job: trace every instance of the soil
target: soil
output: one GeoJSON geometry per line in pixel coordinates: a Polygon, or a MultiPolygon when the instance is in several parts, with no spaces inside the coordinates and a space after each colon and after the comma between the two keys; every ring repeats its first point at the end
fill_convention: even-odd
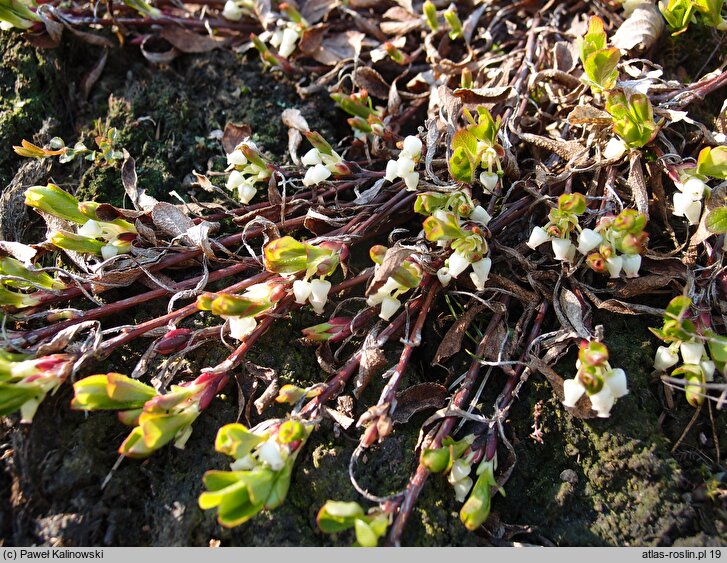
{"type": "MultiPolygon", "coordinates": [[[[727,442],[724,417],[699,417],[674,449],[694,412],[679,395],[669,409],[662,384],[649,373],[655,344],[646,327],[658,320],[604,316],[595,320],[606,325],[606,344],[629,376],[630,394],[618,402],[611,419],[583,421],[568,415],[542,377],[531,376],[511,411],[509,429],[518,463],[483,532],[471,535],[461,526],[451,488],[442,476],[430,477],[402,541],[405,545],[422,546],[510,544],[516,542],[550,545],[718,545],[727,543],[727,506],[707,494],[727,442]],[[542,443],[532,437],[533,425],[541,431],[542,443]]],[[[327,499],[363,501],[348,481],[348,462],[359,436],[355,428],[345,432],[326,419],[312,436],[296,465],[285,505],[233,530],[221,528],[212,512],[204,512],[196,506],[204,470],[225,467],[227,459],[212,449],[218,427],[239,418],[238,392],[231,387],[196,422],[186,449],[164,448],[146,461],[123,460],[114,471],[117,447],[127,432],[112,413],[85,414],[69,411],[70,386],[44,401],[32,425],[18,425],[16,417],[4,418],[0,430],[0,535],[5,546],[158,545],[351,545],[351,534],[324,535],[315,526],[315,513],[327,499]]],[[[8,147],[25,138],[43,143],[56,134],[69,143],[82,139],[91,146],[95,119],[119,128],[122,145],[136,158],[140,186],[159,198],[170,198],[169,191],[190,195],[183,179],[193,171],[224,168],[223,150],[210,133],[230,122],[249,123],[259,146],[279,158],[286,150],[287,132],[279,117],[283,108],[299,107],[313,128],[328,138],[342,138],[344,120],[325,96],[300,100],[291,84],[261,71],[259,63],[224,49],[197,56],[182,56],[169,67],[152,67],[132,48],[110,51],[106,70],[85,101],[76,86],[102,53],[68,37],[56,51],[35,50],[14,34],[2,33],[0,73],[0,183],[8,186],[22,162],[8,147]]],[[[325,377],[312,350],[295,340],[313,318],[298,314],[261,338],[249,360],[275,369],[282,383],[316,383],[325,377]]],[[[357,470],[360,482],[378,496],[402,489],[415,466],[412,453],[421,423],[431,413],[420,413],[396,430],[357,470]]],[[[80,197],[119,204],[124,200],[118,165],[97,166],[78,162],[52,166],[45,178],[75,188],[80,197]]],[[[402,386],[446,378],[445,371],[429,367],[434,350],[420,350],[402,386]]],[[[125,349],[97,368],[98,372],[129,371],[145,346],[125,349]]],[[[385,382],[378,376],[356,406],[358,415],[377,396],[385,382]]],[[[192,362],[207,365],[217,350],[203,348],[192,362]]],[[[555,368],[564,376],[572,375],[573,357],[555,368]]],[[[427,330],[441,334],[445,327],[431,326],[427,330]]],[[[264,417],[284,413],[273,408],[264,417]]],[[[456,361],[467,362],[464,352],[456,361]]]]}

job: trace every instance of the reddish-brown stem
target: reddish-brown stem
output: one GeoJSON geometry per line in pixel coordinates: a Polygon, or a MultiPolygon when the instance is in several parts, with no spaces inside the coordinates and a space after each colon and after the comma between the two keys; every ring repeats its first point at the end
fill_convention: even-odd
{"type": "MultiPolygon", "coordinates": [[[[30,331],[24,334],[21,340],[17,345],[24,346],[31,344],[52,335],[65,328],[86,321],[99,319],[122,312],[132,307],[154,300],[170,293],[166,288],[160,288],[138,295],[106,304],[97,308],[82,312],[73,318],[30,331]]],[[[211,272],[208,278],[208,282],[213,282],[224,279],[244,271],[258,263],[252,259],[247,259],[239,263],[211,272]]],[[[179,291],[195,287],[204,276],[196,276],[196,277],[181,281],[172,290],[179,291]]]]}
{"type": "MultiPolygon", "coordinates": [[[[392,545],[398,545],[402,533],[419,495],[429,475],[429,470],[420,463],[408,484],[396,518],[388,533],[388,542],[392,545]]],[[[497,333],[496,328],[503,319],[504,313],[494,313],[477,348],[475,357],[472,361],[465,377],[459,389],[452,400],[452,407],[457,408],[463,407],[476,383],[480,370],[479,358],[483,357],[490,343],[490,339],[497,333]]],[[[429,447],[434,448],[440,447],[443,439],[451,433],[457,421],[457,418],[447,418],[441,424],[429,447]]],[[[503,296],[500,301],[506,308],[510,300],[510,296],[503,296]]]]}

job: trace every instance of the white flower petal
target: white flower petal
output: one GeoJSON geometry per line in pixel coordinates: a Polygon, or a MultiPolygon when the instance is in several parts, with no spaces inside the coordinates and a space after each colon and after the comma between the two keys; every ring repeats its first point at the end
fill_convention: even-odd
{"type": "Polygon", "coordinates": [[[388,160],[386,168],[385,179],[392,182],[399,176],[397,170],[398,166],[397,161],[393,160],[388,160]]]}
{"type": "Polygon", "coordinates": [[[481,206],[477,205],[473,210],[469,218],[470,219],[479,223],[486,226],[492,219],[488,212],[481,206]]]}
{"type": "Polygon", "coordinates": [[[396,312],[401,306],[401,302],[397,299],[389,295],[385,295],[381,303],[381,310],[378,316],[384,320],[389,320],[396,312]]]}
{"type": "Polygon", "coordinates": [[[237,170],[233,170],[227,180],[226,187],[231,190],[234,190],[238,188],[238,186],[245,182],[245,177],[241,172],[237,170]]]}
{"type": "Polygon", "coordinates": [[[305,166],[314,166],[317,164],[322,164],[321,153],[315,148],[311,148],[301,159],[301,163],[305,166]]]}
{"type": "Polygon", "coordinates": [[[414,136],[407,136],[403,142],[403,146],[401,154],[408,156],[412,158],[417,158],[421,154],[422,146],[422,141],[418,137],[414,136]]]}
{"type": "Polygon", "coordinates": [[[684,364],[699,364],[705,353],[704,344],[700,342],[681,342],[680,350],[684,364]]]}
{"type": "Polygon", "coordinates": [[[609,140],[603,152],[603,156],[608,160],[618,159],[622,157],[626,151],[627,147],[625,143],[620,139],[614,137],[609,140]]]}
{"type": "Polygon", "coordinates": [[[257,450],[257,455],[260,460],[266,463],[275,471],[277,471],[283,468],[285,464],[279,444],[272,438],[262,444],[257,450]]]}
{"type": "Polygon", "coordinates": [[[253,199],[257,192],[256,188],[251,184],[246,182],[238,186],[238,198],[242,204],[247,204],[253,199]]]}
{"type": "Polygon", "coordinates": [[[483,186],[485,193],[491,194],[495,189],[499,181],[499,176],[495,173],[485,171],[481,173],[479,178],[480,182],[483,186]]]}
{"type": "Polygon", "coordinates": [[[627,380],[625,370],[618,368],[611,371],[605,379],[605,383],[609,388],[615,399],[620,398],[628,394],[627,380]]]}
{"type": "Polygon", "coordinates": [[[403,178],[414,170],[415,165],[414,161],[410,158],[406,156],[400,156],[397,162],[397,175],[403,178]]]}
{"type": "Polygon", "coordinates": [[[293,291],[296,303],[301,304],[305,304],[311,294],[312,290],[311,283],[307,281],[303,280],[296,280],[293,284],[293,291]]]}
{"type": "Polygon", "coordinates": [[[331,171],[327,167],[322,164],[316,164],[316,165],[308,169],[303,180],[303,184],[306,186],[316,185],[325,180],[331,176],[331,171]]]}
{"type": "Polygon", "coordinates": [[[452,277],[450,273],[448,268],[442,266],[437,272],[437,277],[442,286],[445,287],[451,282],[452,277]]]}
{"type": "Polygon", "coordinates": [[[557,238],[552,240],[551,244],[556,259],[562,261],[567,259],[572,246],[573,246],[570,240],[561,238],[557,238]]]}
{"type": "Polygon", "coordinates": [[[257,325],[256,320],[252,317],[230,317],[228,318],[230,333],[231,337],[237,340],[242,340],[254,330],[257,325]]]}
{"type": "Polygon", "coordinates": [[[653,366],[656,371],[664,371],[676,364],[679,360],[678,355],[669,348],[664,346],[659,346],[656,352],[653,366]]]}
{"type": "Polygon", "coordinates": [[[415,191],[418,185],[419,179],[419,174],[415,171],[413,171],[403,176],[403,178],[408,191],[415,191]]]}
{"type": "Polygon", "coordinates": [[[532,249],[534,249],[551,239],[546,230],[539,226],[536,226],[531,233],[528,241],[526,245],[532,249]]]}
{"type": "Polygon", "coordinates": [[[447,261],[447,266],[449,270],[449,274],[454,278],[456,278],[469,267],[470,263],[463,255],[458,252],[453,252],[450,256],[447,261]]]}
{"type": "Polygon", "coordinates": [[[243,13],[240,7],[232,0],[228,0],[225,4],[222,12],[222,16],[227,19],[231,21],[239,21],[242,17],[243,13]]]}
{"type": "Polygon", "coordinates": [[[294,29],[290,27],[286,27],[283,33],[280,46],[279,45],[278,52],[282,57],[287,58],[293,53],[296,47],[296,43],[299,37],[298,32],[294,29]]]}
{"type": "Polygon", "coordinates": [[[569,379],[564,381],[563,386],[564,398],[563,405],[567,407],[574,407],[578,401],[586,391],[585,387],[576,379],[569,379]]]}
{"type": "Polygon", "coordinates": [[[580,234],[578,240],[578,252],[584,255],[600,245],[604,238],[597,232],[591,229],[583,229],[580,234]]]}
{"type": "Polygon", "coordinates": [[[622,256],[613,256],[606,260],[606,265],[609,272],[611,278],[618,278],[622,269],[623,265],[623,260],[622,256]]]}
{"type": "Polygon", "coordinates": [[[633,278],[638,277],[638,273],[641,265],[642,259],[641,255],[636,254],[634,255],[628,255],[624,254],[626,255],[622,255],[622,264],[623,270],[627,278],[633,278]]]}
{"type": "Polygon", "coordinates": [[[593,409],[597,412],[599,417],[606,418],[610,416],[610,411],[615,402],[615,398],[608,385],[604,385],[600,392],[589,396],[593,409]]]}
{"type": "Polygon", "coordinates": [[[227,155],[227,159],[228,165],[242,166],[248,163],[247,159],[241,150],[238,149],[227,155]]]}

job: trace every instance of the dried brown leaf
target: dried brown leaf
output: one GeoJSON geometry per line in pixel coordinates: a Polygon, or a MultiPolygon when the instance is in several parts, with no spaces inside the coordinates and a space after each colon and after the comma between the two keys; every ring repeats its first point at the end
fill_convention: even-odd
{"type": "Polygon", "coordinates": [[[338,0],[306,0],[301,7],[301,14],[310,24],[314,24],[323,19],[339,4],[338,0]]]}
{"type": "Polygon", "coordinates": [[[433,364],[440,364],[458,353],[461,349],[463,339],[469,326],[477,315],[486,308],[483,304],[476,302],[471,306],[461,315],[456,319],[442,339],[433,359],[433,364]]]}
{"type": "MultiPolygon", "coordinates": [[[[564,381],[562,377],[553,369],[549,365],[538,358],[532,357],[529,362],[530,368],[542,374],[550,384],[561,403],[564,399],[563,385],[564,381]]],[[[574,408],[567,407],[568,412],[580,419],[589,419],[598,416],[591,408],[590,401],[585,394],[576,404],[574,408]]]]}
{"type": "Polygon", "coordinates": [[[458,98],[464,103],[469,104],[498,103],[507,100],[514,90],[508,86],[503,87],[479,88],[468,89],[464,88],[458,88],[454,90],[453,95],[458,98]]]}
{"type": "Polygon", "coordinates": [[[649,3],[641,3],[622,24],[610,40],[613,45],[623,51],[628,51],[632,50],[643,51],[654,45],[663,32],[665,27],[664,19],[656,6],[649,3]]]}
{"type": "Polygon", "coordinates": [[[298,47],[303,54],[311,56],[320,48],[328,26],[323,24],[319,24],[305,29],[298,44],[298,47]]]}
{"type": "Polygon", "coordinates": [[[179,26],[164,26],[159,34],[182,53],[204,53],[227,44],[228,40],[224,38],[218,38],[199,34],[179,26]]]}
{"type": "Polygon", "coordinates": [[[569,123],[573,125],[582,124],[610,125],[612,121],[612,117],[605,111],[589,105],[578,105],[572,110],[567,119],[569,123]]]}
{"type": "Polygon", "coordinates": [[[442,385],[435,383],[426,382],[412,386],[396,394],[396,407],[392,415],[392,421],[396,424],[400,424],[408,422],[412,416],[422,411],[432,409],[438,409],[445,405],[448,395],[447,388],[442,385]]]}
{"type": "Polygon", "coordinates": [[[390,88],[391,88],[377,71],[370,67],[362,66],[357,69],[354,78],[355,83],[361,88],[365,89],[373,96],[382,99],[389,99],[390,88]]]}
{"type": "Polygon", "coordinates": [[[631,189],[634,200],[638,211],[646,215],[647,219],[649,218],[648,193],[641,163],[641,157],[639,151],[632,151],[630,154],[630,169],[627,183],[631,189]]]}
{"type": "Polygon", "coordinates": [[[336,64],[341,61],[356,58],[361,51],[362,45],[365,35],[358,31],[349,30],[344,32],[335,34],[334,36],[324,38],[320,46],[311,56],[316,60],[322,64],[331,66],[336,64]]]}
{"type": "Polygon", "coordinates": [[[239,144],[249,139],[252,134],[252,129],[247,123],[240,124],[228,122],[225,126],[221,142],[226,153],[228,154],[232,153],[239,144]]]}
{"type": "Polygon", "coordinates": [[[395,245],[387,250],[384,256],[382,264],[376,267],[375,273],[367,289],[366,295],[374,294],[388,279],[393,272],[397,270],[406,259],[413,254],[413,250],[395,245]]]}

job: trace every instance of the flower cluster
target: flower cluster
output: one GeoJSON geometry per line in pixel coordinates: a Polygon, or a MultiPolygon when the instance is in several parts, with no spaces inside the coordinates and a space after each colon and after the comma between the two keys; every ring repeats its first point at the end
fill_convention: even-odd
{"type": "Polygon", "coordinates": [[[647,220],[645,215],[629,208],[623,211],[617,216],[608,215],[601,218],[594,230],[584,228],[580,233],[578,241],[578,251],[582,254],[587,255],[586,261],[589,267],[595,271],[601,273],[608,272],[611,278],[618,278],[622,270],[628,278],[638,277],[642,259],[641,254],[645,251],[648,235],[644,230],[647,220]],[[598,250],[591,253],[594,249],[598,250]]]}
{"type": "Polygon", "coordinates": [[[462,218],[479,223],[486,227],[492,218],[489,214],[481,205],[475,203],[467,190],[457,190],[457,191],[444,193],[434,192],[426,192],[418,194],[416,199],[414,208],[415,212],[428,216],[432,215],[439,211],[452,212],[460,217],[460,225],[464,222],[462,218]]]}
{"type": "Polygon", "coordinates": [[[216,450],[233,458],[229,471],[210,470],[205,473],[203,481],[207,491],[199,496],[199,506],[204,510],[218,508],[218,520],[224,527],[232,527],[242,524],[264,509],[271,510],[281,505],[285,500],[289,487],[294,462],[313,428],[293,418],[285,421],[268,421],[250,430],[238,423],[224,425],[218,432],[215,445],[216,450]]]}
{"type": "Polygon", "coordinates": [[[563,194],[559,198],[557,207],[550,210],[548,218],[549,222],[543,227],[537,226],[532,230],[527,244],[531,249],[535,249],[544,243],[550,241],[554,255],[557,260],[572,262],[575,256],[576,248],[571,241],[571,233],[575,230],[580,229],[578,217],[584,213],[586,209],[585,197],[578,192],[570,194],[563,194]]]}
{"type": "MultiPolygon", "coordinates": [[[[414,258],[410,256],[399,265],[390,275],[383,284],[377,287],[375,292],[370,292],[367,298],[367,304],[372,307],[381,305],[379,317],[388,321],[402,305],[398,297],[414,288],[418,287],[423,277],[423,270],[414,258]]],[[[376,270],[380,269],[383,265],[387,250],[385,246],[377,245],[370,248],[370,256],[376,264],[376,270]]]]}
{"type": "Polygon", "coordinates": [[[21,414],[21,422],[27,423],[31,422],[39,405],[48,393],[54,391],[70,374],[75,358],[67,354],[55,354],[34,359],[26,355],[11,353],[0,349],[0,416],[5,416],[19,410],[21,414]]]}
{"type": "Polygon", "coordinates": [[[329,501],[321,508],[316,518],[319,528],[326,533],[338,533],[351,528],[354,529],[356,538],[355,547],[376,547],[380,538],[385,534],[390,521],[390,515],[379,508],[373,508],[367,512],[356,502],[329,501]]]}
{"type": "Polygon", "coordinates": [[[442,210],[438,210],[424,221],[423,227],[427,240],[450,246],[453,251],[442,266],[436,273],[440,283],[444,286],[464,272],[471,266],[470,278],[478,290],[484,289],[484,285],[488,278],[492,263],[490,258],[486,256],[489,250],[483,230],[478,226],[463,227],[460,223],[460,219],[455,213],[442,210]]]}
{"type": "Polygon", "coordinates": [[[242,295],[233,295],[224,293],[216,294],[207,293],[199,296],[196,305],[199,310],[211,311],[214,315],[218,315],[227,321],[231,337],[240,341],[253,332],[257,325],[255,317],[271,309],[285,294],[285,290],[281,285],[273,283],[262,283],[249,286],[242,295]]]}
{"type": "Polygon", "coordinates": [[[255,184],[267,180],[271,175],[271,167],[261,156],[255,144],[249,140],[239,144],[232,153],[227,155],[228,168],[230,175],[225,186],[232,191],[236,190],[241,203],[246,204],[250,202],[256,194],[255,184]]]}
{"type": "Polygon", "coordinates": [[[121,445],[118,452],[125,456],[135,458],[146,457],[173,440],[176,447],[183,448],[192,432],[192,424],[226,383],[228,378],[205,372],[193,381],[178,385],[173,385],[168,393],[162,395],[150,386],[118,373],[92,375],[74,383],[74,398],[71,404],[72,409],[87,411],[104,410],[116,410],[120,421],[134,428],[121,445]]]}
{"type": "Polygon", "coordinates": [[[414,170],[421,157],[422,143],[417,136],[407,136],[402,143],[402,148],[398,156],[397,160],[389,160],[387,163],[385,176],[386,180],[393,182],[397,178],[401,178],[409,191],[415,191],[419,182],[419,173],[414,170]]]}
{"type": "Polygon", "coordinates": [[[483,170],[480,174],[479,179],[485,193],[493,193],[503,172],[500,160],[505,155],[503,147],[496,141],[502,119],[494,120],[489,110],[482,106],[478,106],[476,118],[468,109],[463,109],[463,114],[468,124],[465,128],[457,131],[452,139],[452,155],[449,161],[449,169],[454,179],[467,184],[472,183],[475,172],[479,167],[483,170]]]}
{"type": "Polygon", "coordinates": [[[99,256],[106,260],[118,254],[128,253],[137,235],[134,225],[120,217],[110,221],[100,219],[96,212],[100,205],[96,202],[81,202],[52,183],[45,186],[34,186],[25,191],[25,204],[61,219],[74,223],[79,226],[75,233],[62,230],[57,231],[51,235],[51,243],[62,249],[99,256]]]}
{"type": "Polygon", "coordinates": [[[348,255],[348,248],[345,244],[329,241],[325,241],[317,245],[300,242],[289,236],[285,236],[268,243],[264,250],[264,257],[265,267],[268,271],[288,276],[294,276],[303,272],[303,278],[294,280],[292,287],[296,303],[301,304],[309,303],[317,314],[322,314],[332,284],[324,278],[334,273],[341,261],[346,259],[348,255]],[[317,275],[317,279],[308,279],[317,275]]]}
{"type": "Polygon", "coordinates": [[[686,318],[692,302],[688,297],[680,296],[672,300],[666,308],[662,329],[649,329],[669,346],[658,346],[654,361],[654,370],[665,371],[680,363],[680,354],[682,364],[670,373],[675,377],[683,377],[685,381],[685,392],[687,400],[693,407],[703,403],[706,391],[704,384],[713,381],[715,371],[725,372],[727,361],[727,338],[716,334],[710,328],[703,326],[699,330],[693,321],[686,318]]]}
{"type": "Polygon", "coordinates": [[[482,450],[472,449],[476,438],[474,434],[470,434],[458,441],[449,436],[444,438],[441,447],[434,449],[427,448],[423,449],[420,460],[421,464],[433,473],[448,473],[448,481],[453,485],[457,501],[465,503],[460,512],[460,519],[470,531],[479,527],[489,516],[491,500],[491,488],[498,486],[493,474],[496,467],[496,456],[489,460],[481,460],[476,471],[477,480],[475,482],[470,476],[475,460],[481,459],[482,450]]]}
{"type": "Polygon", "coordinates": [[[576,365],[578,370],[575,379],[565,380],[563,385],[564,399],[563,404],[567,407],[574,407],[584,393],[588,395],[593,409],[597,412],[599,417],[606,418],[610,416],[610,412],[616,400],[628,394],[626,374],[621,368],[612,368],[608,362],[609,353],[605,345],[597,341],[583,341],[580,347],[578,359],[576,365]]]}
{"type": "Polygon", "coordinates": [[[618,278],[622,271],[628,277],[637,277],[648,238],[648,234],[644,231],[647,221],[646,215],[631,209],[626,209],[616,216],[610,215],[602,216],[595,229],[581,229],[577,218],[585,212],[586,206],[584,195],[578,193],[560,195],[557,208],[551,209],[548,223],[543,227],[536,226],[531,233],[527,244],[532,250],[546,242],[551,242],[554,255],[557,260],[573,262],[577,252],[586,256],[586,262],[591,269],[600,273],[608,272],[611,278],[618,278]],[[571,236],[574,231],[579,232],[576,246],[571,240],[571,236]]]}
{"type": "Polygon", "coordinates": [[[332,175],[344,175],[350,173],[350,170],[339,154],[335,152],[329,143],[317,132],[305,132],[304,134],[313,146],[301,159],[302,164],[309,167],[303,179],[303,184],[306,186],[316,185],[326,180],[332,175]]]}
{"type": "Polygon", "coordinates": [[[675,183],[678,190],[673,196],[673,215],[686,218],[691,226],[699,223],[702,213],[703,198],[712,192],[706,182],[710,177],[723,180],[727,178],[727,146],[713,147],[707,147],[700,152],[696,165],[682,167],[680,171],[680,181],[675,183]]]}
{"type": "Polygon", "coordinates": [[[470,476],[473,460],[476,454],[472,451],[471,446],[475,440],[474,434],[469,434],[457,442],[451,436],[444,437],[441,447],[435,449],[425,448],[421,455],[421,464],[431,472],[436,473],[448,473],[448,482],[453,485],[457,501],[464,502],[474,483],[470,476]]]}

